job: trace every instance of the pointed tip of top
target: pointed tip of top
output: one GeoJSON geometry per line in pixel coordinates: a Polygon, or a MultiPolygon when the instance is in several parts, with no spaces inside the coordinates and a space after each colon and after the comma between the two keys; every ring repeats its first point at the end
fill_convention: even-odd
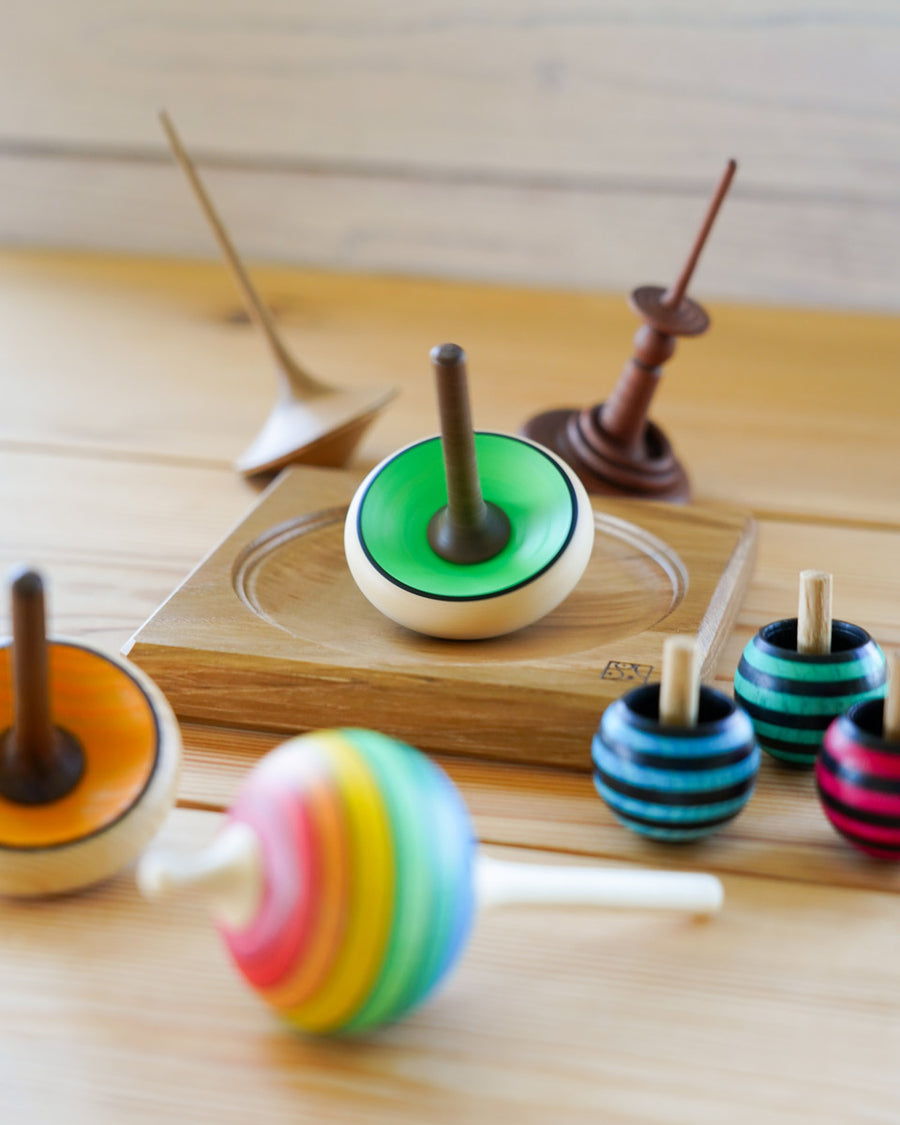
{"type": "Polygon", "coordinates": [[[455,367],[465,362],[465,352],[460,346],[454,343],[444,343],[433,348],[430,354],[433,363],[443,367],[455,367]]]}

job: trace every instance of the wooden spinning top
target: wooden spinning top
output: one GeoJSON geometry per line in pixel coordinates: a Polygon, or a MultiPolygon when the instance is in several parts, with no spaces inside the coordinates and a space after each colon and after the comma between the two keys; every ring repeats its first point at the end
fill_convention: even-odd
{"type": "Polygon", "coordinates": [[[694,639],[675,635],[665,641],[661,684],[640,687],[620,698],[605,710],[592,745],[595,787],[618,820],[633,831],[661,842],[684,842],[699,839],[721,828],[742,810],[753,792],[761,757],[749,716],[723,693],[699,684],[697,649],[694,639]]]}
{"type": "Polygon", "coordinates": [[[192,162],[167,114],[162,111],[160,119],[173,153],[188,179],[241,294],[248,314],[263,334],[275,361],[279,379],[278,398],[259,434],[236,462],[236,468],[246,476],[278,470],[291,462],[337,468],[344,464],[375,417],[396,395],[395,389],[379,388],[343,389],[328,385],[307,372],[289,352],[268,309],[257,292],[192,162]]]}
{"type": "Polygon", "coordinates": [[[832,619],[831,574],[809,570],[800,573],[798,616],[765,625],[745,647],[734,680],[734,696],[751,716],[761,748],[788,765],[812,768],[822,746],[823,735],[833,720],[855,704],[883,696],[887,669],[883,653],[867,631],[852,623],[832,619]]]}
{"type": "Polygon", "coordinates": [[[853,704],[847,712],[834,720],[825,733],[822,750],[815,762],[816,789],[824,812],[835,829],[855,847],[878,858],[900,860],[900,652],[893,651],[888,654],[887,690],[884,699],[874,698],[853,704]]]}
{"type": "Polygon", "coordinates": [[[503,861],[481,854],[463,797],[439,767],[411,747],[370,729],[318,730],[288,741],[262,759],[246,777],[220,834],[201,852],[185,856],[148,852],[137,872],[139,888],[151,899],[181,890],[205,897],[236,966],[251,986],[286,1020],[310,1034],[358,1033],[404,1016],[435,991],[463,955],[477,909],[510,904],[574,905],[677,910],[711,915],[721,907],[724,892],[718,878],[703,874],[533,865],[503,861]]]}
{"type": "Polygon", "coordinates": [[[728,161],[680,275],[671,287],[640,286],[630,294],[629,306],[646,321],[634,336],[635,354],[626,365],[608,401],[582,410],[557,408],[529,419],[521,429],[525,435],[556,451],[574,469],[590,493],[608,495],[625,495],[680,502],[688,500],[690,491],[687,476],[662,431],[648,419],[649,407],[665,362],[673,356],[677,336],[699,336],[709,327],[709,317],[702,307],[687,296],[687,288],[716,217],[736,171],[736,161],[728,161]]]}
{"type": "Polygon", "coordinates": [[[121,659],[73,641],[46,638],[43,581],[35,571],[23,569],[16,572],[11,583],[13,638],[0,647],[0,895],[32,896],[73,889],[103,879],[131,862],[148,842],[174,802],[181,752],[180,735],[176,720],[162,694],[143,672],[121,659]]]}
{"type": "Polygon", "coordinates": [[[403,448],[374,468],[355,493],[345,523],[345,552],[350,570],[361,592],[380,611],[403,626],[431,636],[466,639],[497,636],[531,624],[557,606],[577,584],[589,560],[594,538],[594,517],[586,492],[571,469],[550,451],[510,434],[472,432],[464,352],[456,344],[443,344],[431,352],[443,433],[403,448]]]}

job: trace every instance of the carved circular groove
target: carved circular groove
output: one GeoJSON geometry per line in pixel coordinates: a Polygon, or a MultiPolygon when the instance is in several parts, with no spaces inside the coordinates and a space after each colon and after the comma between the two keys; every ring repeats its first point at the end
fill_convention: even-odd
{"type": "Polygon", "coordinates": [[[366,662],[383,662],[420,671],[429,664],[466,664],[483,659],[488,644],[492,660],[511,663],[545,657],[582,653],[613,641],[642,633],[669,615],[681,602],[687,590],[687,571],[680,557],[664,542],[633,523],[601,513],[594,513],[596,533],[592,555],[581,581],[563,603],[538,622],[509,636],[475,641],[442,641],[415,634],[386,619],[359,592],[343,557],[343,526],[347,507],[319,511],[279,525],[250,543],[236,560],[232,575],[233,589],[244,604],[266,622],[312,645],[365,654],[366,662]]]}

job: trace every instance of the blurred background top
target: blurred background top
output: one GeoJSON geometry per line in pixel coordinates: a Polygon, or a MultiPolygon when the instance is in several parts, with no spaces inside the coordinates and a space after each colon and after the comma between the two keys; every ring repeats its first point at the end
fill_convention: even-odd
{"type": "Polygon", "coordinates": [[[669,283],[677,273],[716,180],[732,154],[741,166],[693,286],[699,298],[885,310],[900,308],[900,9],[895,0],[693,0],[394,0],[378,5],[357,0],[34,0],[7,6],[0,50],[0,243],[216,257],[211,235],[159,129],[157,110],[168,108],[245,258],[332,268],[623,291],[641,282],[669,283]]]}

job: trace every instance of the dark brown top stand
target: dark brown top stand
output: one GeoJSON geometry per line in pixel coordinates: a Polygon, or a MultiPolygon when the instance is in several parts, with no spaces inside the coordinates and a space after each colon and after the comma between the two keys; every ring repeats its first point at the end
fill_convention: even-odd
{"type": "Polygon", "coordinates": [[[572,466],[590,493],[612,495],[628,495],[678,502],[689,500],[690,490],[687,477],[663,432],[648,419],[649,406],[667,360],[673,356],[676,337],[701,335],[710,325],[706,311],[685,293],[717,214],[736,171],[736,161],[729,160],[677,281],[668,289],[646,285],[633,290],[628,303],[645,321],[634,337],[635,353],[626,365],[608,401],[585,409],[556,409],[530,418],[521,429],[524,435],[552,449],[572,466]]]}
{"type": "Polygon", "coordinates": [[[477,466],[468,392],[464,351],[458,345],[447,343],[434,348],[430,354],[435,374],[441,423],[443,453],[449,503],[433,516],[428,527],[428,539],[433,550],[448,562],[471,564],[491,559],[505,547],[510,535],[510,521],[501,509],[483,499],[477,466]]]}
{"type": "Polygon", "coordinates": [[[21,804],[45,804],[64,796],[75,787],[84,772],[84,756],[80,745],[75,738],[52,724],[51,717],[43,584],[40,575],[33,571],[23,569],[13,578],[12,586],[14,725],[0,734],[0,794],[8,800],[21,804]]]}

